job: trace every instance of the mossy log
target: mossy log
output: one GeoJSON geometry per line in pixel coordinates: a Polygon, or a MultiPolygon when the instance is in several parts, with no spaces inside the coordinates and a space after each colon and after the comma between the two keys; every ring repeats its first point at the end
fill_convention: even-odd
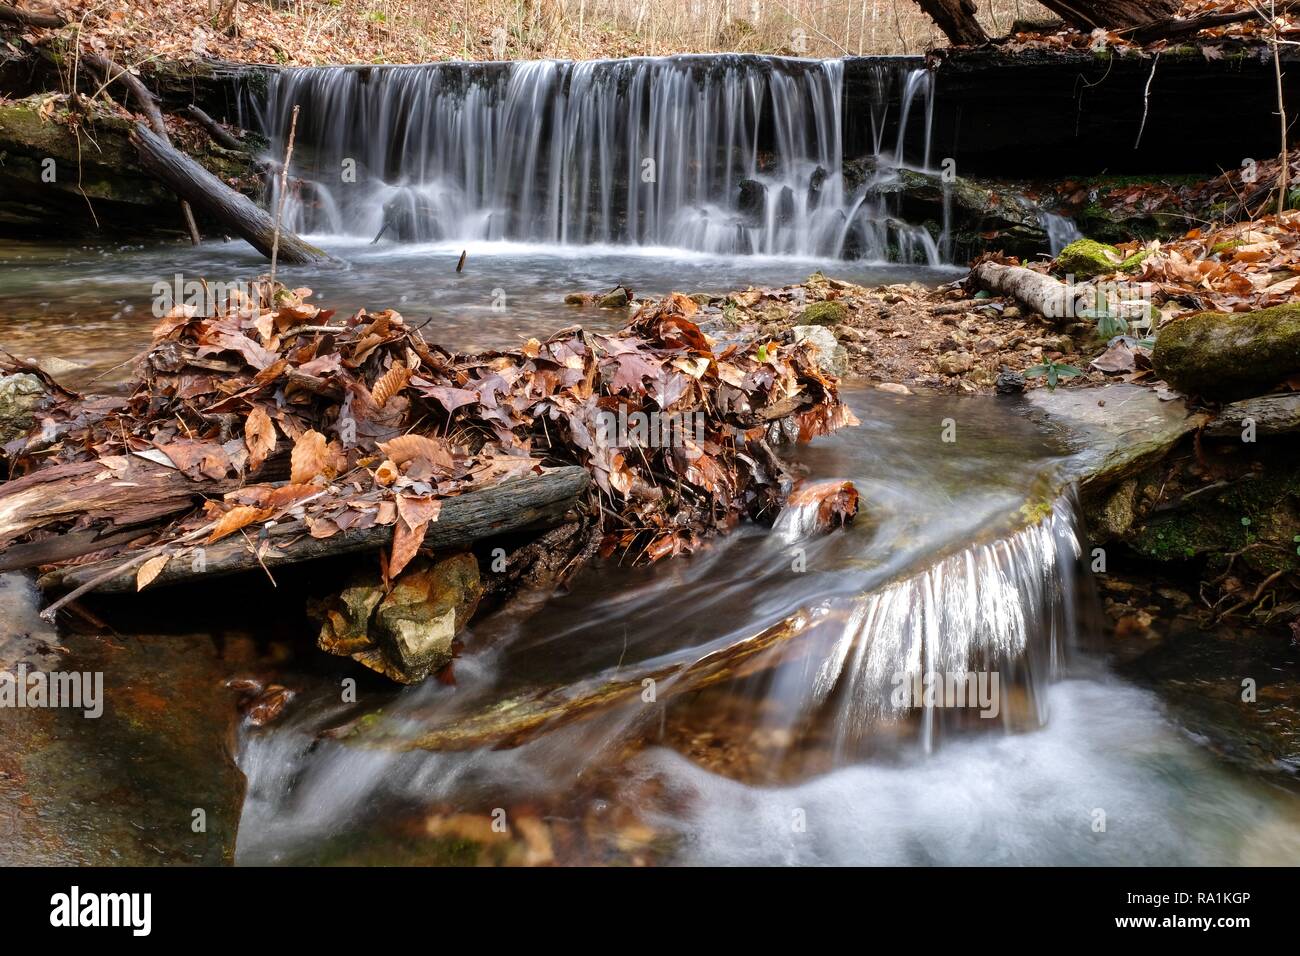
{"type": "Polygon", "coordinates": [[[1213,401],[1234,401],[1266,393],[1300,370],[1300,302],[1247,313],[1203,312],[1177,319],[1159,330],[1152,358],[1156,372],[1171,385],[1183,392],[1213,401]]]}

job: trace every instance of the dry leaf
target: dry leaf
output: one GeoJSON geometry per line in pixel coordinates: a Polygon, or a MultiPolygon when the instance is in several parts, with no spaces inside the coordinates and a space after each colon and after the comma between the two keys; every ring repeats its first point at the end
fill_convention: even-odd
{"type": "Polygon", "coordinates": [[[303,433],[295,443],[291,456],[291,484],[307,484],[320,475],[325,474],[329,469],[331,458],[325,436],[313,429],[303,433]]]}
{"type": "Polygon", "coordinates": [[[251,506],[239,506],[232,509],[219,519],[213,531],[207,540],[209,544],[255,522],[264,520],[272,516],[275,510],[268,508],[259,508],[251,506]]]}
{"type": "Polygon", "coordinates": [[[379,444],[380,448],[395,465],[401,465],[416,458],[425,458],[432,464],[449,469],[453,463],[452,457],[446,443],[423,435],[407,434],[379,444]]]}
{"type": "Polygon", "coordinates": [[[394,526],[392,553],[388,568],[388,574],[390,578],[397,576],[416,555],[425,536],[428,525],[427,520],[412,528],[403,520],[398,520],[394,526]]]}
{"type": "Polygon", "coordinates": [[[142,590],[155,580],[170,560],[171,554],[162,554],[145,561],[138,570],[136,578],[137,592],[142,590]]]}
{"type": "Polygon", "coordinates": [[[274,425],[267,413],[259,405],[254,407],[245,422],[244,439],[249,455],[249,470],[257,471],[269,455],[273,453],[277,443],[277,439],[274,425]]]}
{"type": "Polygon", "coordinates": [[[373,399],[378,407],[383,407],[388,400],[403,389],[411,377],[411,370],[399,362],[386,372],[376,383],[372,391],[373,399]]]}

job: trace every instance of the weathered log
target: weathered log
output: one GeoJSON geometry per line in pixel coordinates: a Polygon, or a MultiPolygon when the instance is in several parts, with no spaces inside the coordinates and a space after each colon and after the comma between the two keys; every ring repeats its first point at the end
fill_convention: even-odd
{"type": "MultiPolygon", "coordinates": [[[[103,75],[105,84],[120,82],[129,91],[136,106],[146,117],[155,134],[170,147],[170,138],[156,99],[137,77],[101,55],[86,53],[81,58],[103,75]]],[[[189,203],[182,197],[181,202],[182,215],[193,245],[200,244],[201,238],[189,203]]]]}
{"type": "Polygon", "coordinates": [[[1011,266],[987,261],[977,265],[972,274],[979,286],[991,292],[1011,297],[1030,309],[1049,318],[1064,318],[1079,314],[1080,304],[1076,289],[1054,278],[1020,266],[1011,266]]]}
{"type": "Polygon", "coordinates": [[[1038,0],[1042,5],[1059,16],[1069,25],[1084,31],[1090,31],[1097,28],[1118,29],[1137,27],[1171,19],[1176,16],[1182,6],[1182,0],[1038,0]]]}
{"type": "Polygon", "coordinates": [[[978,45],[988,42],[989,37],[975,18],[978,10],[973,0],[917,0],[918,5],[936,24],[954,45],[978,45]]]}
{"type": "Polygon", "coordinates": [[[21,10],[6,4],[0,4],[0,22],[9,22],[24,26],[43,28],[57,29],[65,25],[67,21],[61,16],[56,14],[44,13],[21,10]]]}
{"type": "Polygon", "coordinates": [[[186,108],[187,113],[203,127],[217,144],[228,149],[242,149],[243,145],[239,139],[223,126],[196,105],[192,104],[186,108]]]}
{"type": "MultiPolygon", "coordinates": [[[[166,185],[214,218],[226,225],[269,258],[276,231],[273,218],[249,199],[226,185],[197,162],[176,150],[141,124],[137,124],[130,135],[143,167],[166,185]]],[[[291,264],[308,264],[334,261],[324,251],[281,229],[279,234],[278,259],[291,264]]]]}
{"type": "MultiPolygon", "coordinates": [[[[444,500],[437,520],[428,526],[423,545],[430,550],[465,547],[481,539],[529,528],[546,527],[560,522],[589,484],[590,474],[581,467],[571,466],[548,470],[542,474],[520,478],[444,500]]],[[[234,535],[210,545],[198,542],[178,550],[150,587],[282,566],[333,556],[378,550],[392,543],[392,525],[376,525],[366,529],[344,530],[328,538],[311,538],[303,521],[277,522],[266,535],[271,547],[259,556],[244,535],[234,535]],[[194,561],[198,547],[203,549],[202,561],[194,561]]],[[[45,589],[76,588],[124,561],[121,555],[98,562],[53,571],[39,579],[45,589]]],[[[115,592],[136,590],[134,568],[103,582],[96,590],[115,592]]]]}
{"type": "Polygon", "coordinates": [[[655,681],[657,701],[747,675],[776,663],[781,657],[768,653],[802,636],[825,618],[822,612],[799,611],[785,620],[690,661],[619,668],[616,677],[606,673],[579,682],[529,691],[507,699],[492,701],[477,712],[455,715],[413,737],[385,725],[385,721],[354,720],[326,731],[323,736],[339,739],[353,746],[405,751],[418,750],[457,751],[488,747],[505,748],[518,746],[542,733],[638,699],[645,689],[645,680],[655,681]]]}
{"type": "Polygon", "coordinates": [[[32,532],[78,519],[107,534],[129,528],[141,528],[193,508],[205,495],[218,494],[240,485],[240,480],[194,482],[177,470],[130,455],[114,461],[115,469],[99,461],[79,462],[48,467],[0,485],[0,549],[32,532]]]}

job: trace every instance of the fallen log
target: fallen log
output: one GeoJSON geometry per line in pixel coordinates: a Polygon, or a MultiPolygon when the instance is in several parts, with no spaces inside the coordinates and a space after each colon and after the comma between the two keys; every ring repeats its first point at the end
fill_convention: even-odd
{"type": "Polygon", "coordinates": [[[19,25],[41,28],[56,29],[63,27],[67,21],[61,16],[55,14],[27,11],[18,9],[6,4],[0,4],[0,22],[7,22],[19,25]]]}
{"type": "Polygon", "coordinates": [[[1171,19],[1179,12],[1182,6],[1182,0],[1039,0],[1042,6],[1059,16],[1069,25],[1086,32],[1097,28],[1110,29],[1133,28],[1171,19]]]}
{"type": "MultiPolygon", "coordinates": [[[[548,527],[559,522],[576,504],[590,482],[589,473],[581,467],[571,466],[544,471],[541,475],[520,478],[444,500],[437,520],[429,525],[422,544],[429,550],[464,548],[481,539],[519,530],[548,527]]],[[[328,538],[312,538],[304,521],[294,520],[270,526],[265,539],[271,546],[260,552],[261,538],[235,535],[207,546],[201,541],[174,550],[173,557],[153,581],[150,587],[282,566],[339,555],[379,550],[392,544],[393,525],[376,525],[366,529],[344,530],[328,538]],[[201,548],[202,561],[194,560],[201,548]]],[[[97,562],[51,571],[38,582],[43,589],[62,590],[81,586],[124,561],[120,555],[97,562]]],[[[136,590],[135,568],[129,568],[98,585],[97,590],[110,593],[136,590]]]]}
{"type": "Polygon", "coordinates": [[[986,261],[977,265],[971,274],[980,287],[994,293],[1011,297],[1030,309],[1048,318],[1064,318],[1077,315],[1087,303],[1079,296],[1076,288],[1047,275],[1019,266],[1012,266],[986,261]]]}
{"type": "Polygon", "coordinates": [[[414,737],[385,722],[360,718],[324,731],[322,735],[358,747],[396,750],[462,751],[484,747],[509,748],[524,744],[538,735],[638,699],[649,681],[655,682],[657,702],[688,691],[698,691],[721,682],[743,677],[778,662],[778,656],[770,653],[806,634],[825,619],[825,612],[802,610],[766,629],[689,661],[622,667],[614,677],[606,673],[575,683],[533,690],[502,700],[493,700],[476,712],[452,714],[443,723],[424,730],[414,737]]]}
{"type": "Polygon", "coordinates": [[[237,137],[196,105],[192,104],[187,109],[187,113],[201,125],[218,145],[230,149],[242,149],[243,145],[237,137]]]}
{"type": "MultiPolygon", "coordinates": [[[[235,232],[269,259],[275,242],[276,228],[272,216],[249,199],[228,186],[197,162],[170,146],[143,124],[137,124],[130,137],[137,150],[143,168],[177,193],[235,232]]],[[[279,233],[277,256],[281,261],[292,264],[332,263],[334,257],[282,228],[279,233]]]]}

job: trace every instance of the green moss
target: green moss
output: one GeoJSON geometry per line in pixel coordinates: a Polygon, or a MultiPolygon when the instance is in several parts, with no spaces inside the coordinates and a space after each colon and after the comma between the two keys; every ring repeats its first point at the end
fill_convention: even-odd
{"type": "Polygon", "coordinates": [[[1152,358],[1157,373],[1178,390],[1216,401],[1231,401],[1264,393],[1300,368],[1300,302],[1247,313],[1228,314],[1212,312],[1199,313],[1174,321],[1159,332],[1152,358]]]}
{"type": "Polygon", "coordinates": [[[810,304],[801,312],[797,319],[797,324],[802,325],[833,326],[845,323],[849,316],[848,308],[839,301],[830,300],[810,304]]]}
{"type": "Polygon", "coordinates": [[[1148,250],[1141,250],[1125,259],[1115,246],[1084,238],[1077,240],[1065,247],[1057,257],[1055,263],[1056,269],[1060,272],[1084,279],[1117,271],[1126,271],[1136,267],[1148,254],[1148,250]]]}

